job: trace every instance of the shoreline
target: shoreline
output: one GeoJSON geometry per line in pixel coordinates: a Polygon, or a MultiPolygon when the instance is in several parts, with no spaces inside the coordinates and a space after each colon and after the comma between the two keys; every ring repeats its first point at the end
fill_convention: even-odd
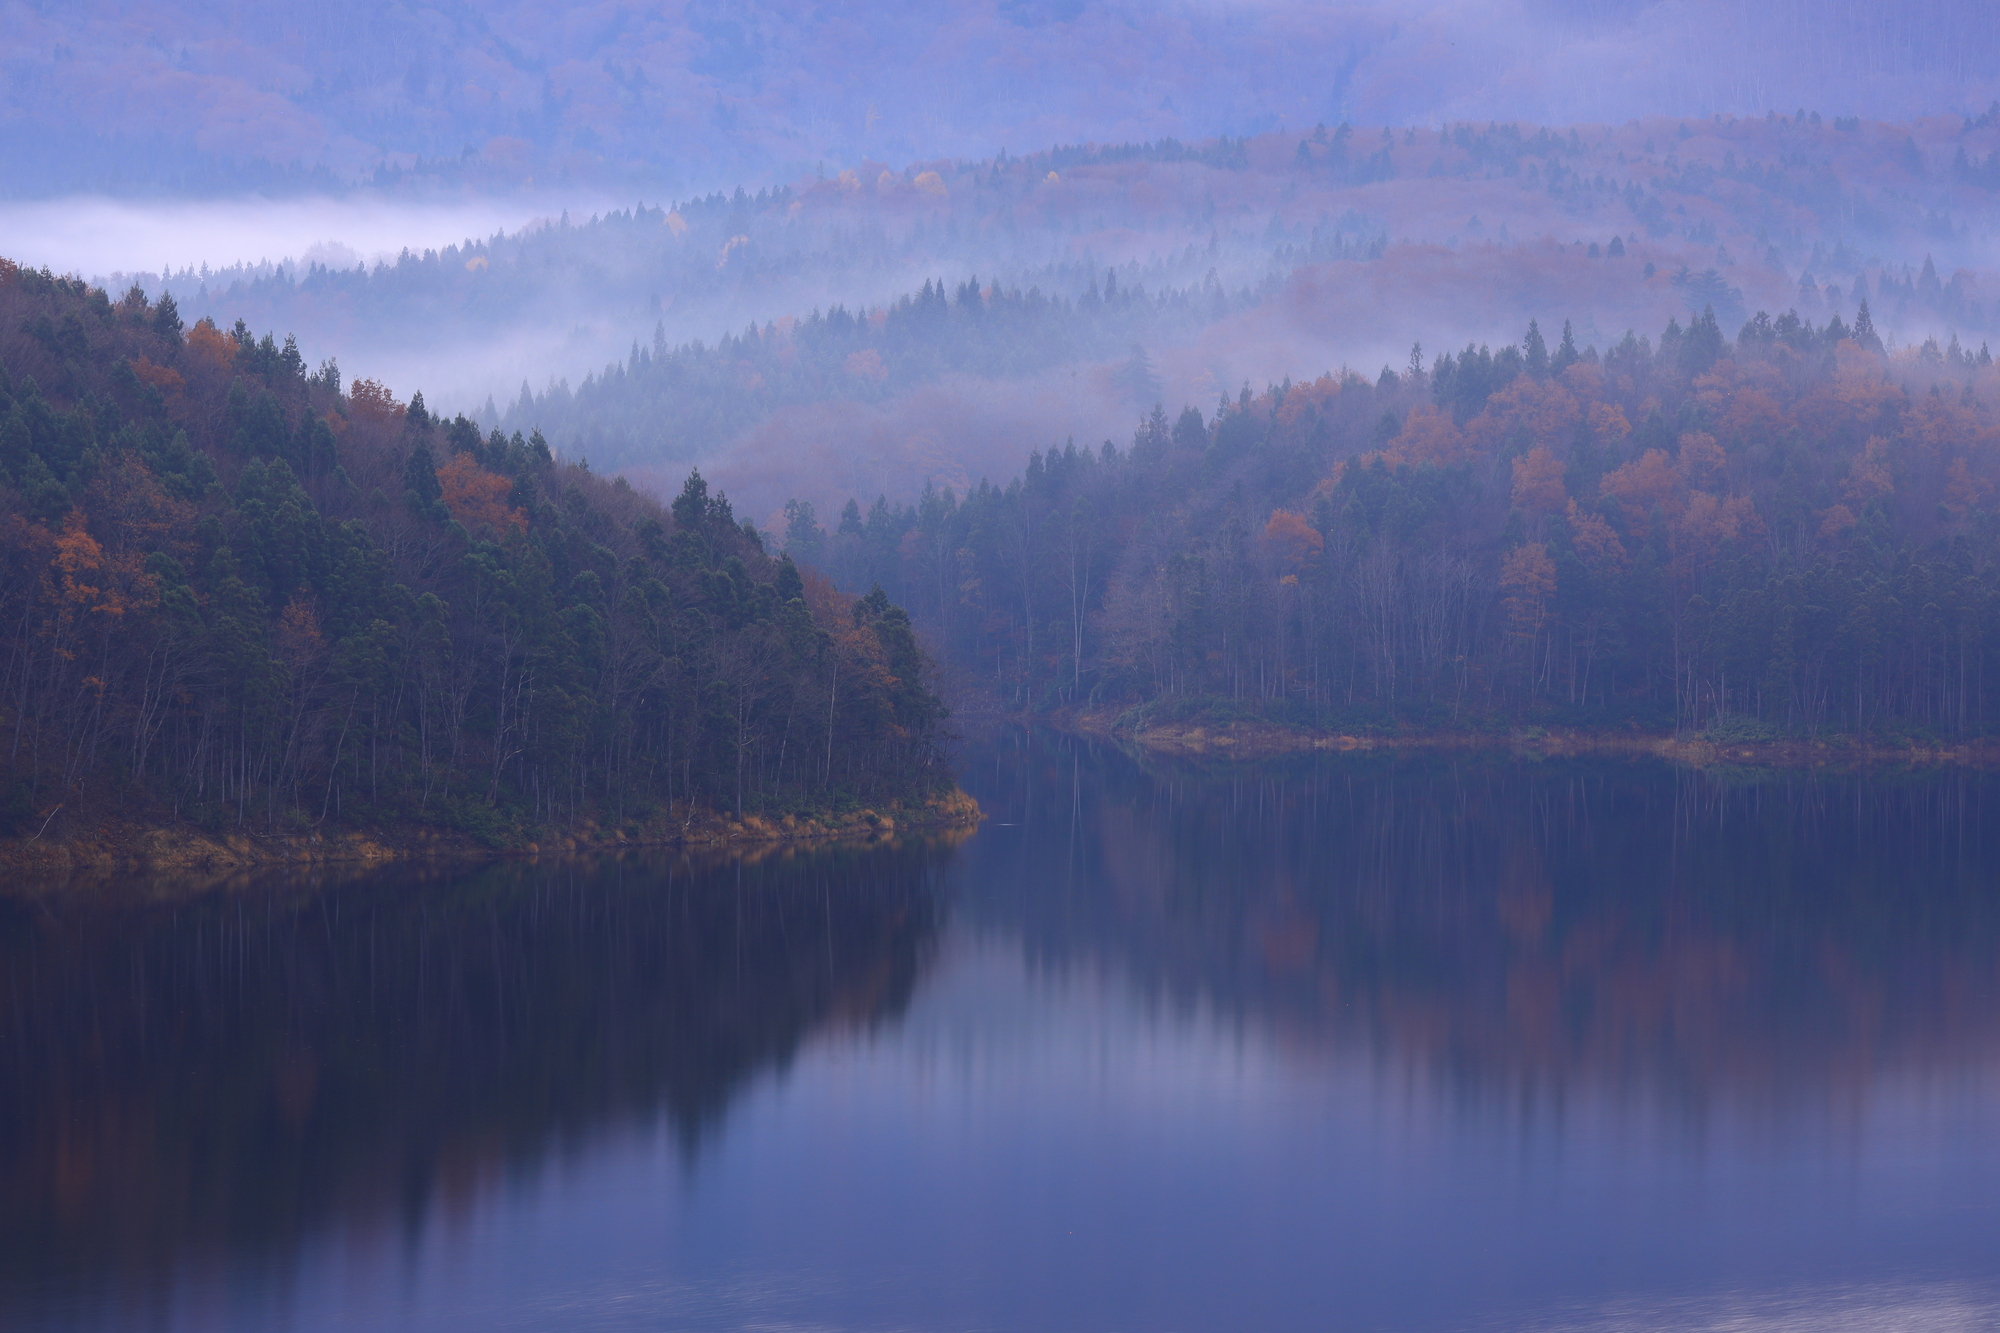
{"type": "Polygon", "coordinates": [[[549,831],[542,840],[495,847],[461,831],[416,824],[267,835],[246,830],[224,833],[115,817],[86,817],[54,839],[30,837],[0,840],[0,876],[54,878],[83,873],[225,872],[283,867],[363,866],[425,861],[466,863],[648,849],[720,849],[883,841],[904,832],[973,828],[985,817],[974,798],[955,788],[949,793],[913,806],[898,801],[840,816],[730,816],[704,810],[680,820],[610,827],[586,818],[570,829],[549,831]]]}
{"type": "Polygon", "coordinates": [[[2000,740],[1981,740],[1952,745],[1894,745],[1851,737],[1757,741],[1721,741],[1693,735],[1530,727],[1507,732],[1417,732],[1401,735],[1352,734],[1317,731],[1271,723],[1164,723],[1133,729],[1116,726],[1120,714],[1075,712],[1051,719],[1059,729],[1125,746],[1153,757],[1258,761],[1312,753],[1385,754],[1504,752],[1518,759],[1654,758],[1691,768],[1742,767],[1780,769],[1939,768],[2000,768],[2000,740]]]}

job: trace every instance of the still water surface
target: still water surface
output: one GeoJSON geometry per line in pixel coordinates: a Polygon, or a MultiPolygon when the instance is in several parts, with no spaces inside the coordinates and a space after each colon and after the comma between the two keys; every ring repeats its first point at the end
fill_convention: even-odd
{"type": "Polygon", "coordinates": [[[706,864],[667,855],[186,885],[0,899],[0,1327],[70,1329],[1977,1329],[2000,1328],[2000,790],[1984,777],[1716,778],[1645,766],[1314,760],[1250,771],[1151,770],[1079,742],[1013,736],[970,753],[966,781],[991,816],[975,836],[706,864]]]}

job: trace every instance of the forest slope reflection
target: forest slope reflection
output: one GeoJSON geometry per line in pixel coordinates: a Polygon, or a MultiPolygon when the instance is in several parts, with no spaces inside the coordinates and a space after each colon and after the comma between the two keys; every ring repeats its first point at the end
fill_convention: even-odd
{"type": "Polygon", "coordinates": [[[1044,734],[1010,739],[978,757],[967,780],[997,826],[969,845],[964,873],[982,919],[1006,924],[1045,966],[1109,965],[1175,1005],[1204,1004],[1271,1033],[1298,1058],[1358,1046],[1437,1076],[1454,1096],[1499,1096],[1519,1106],[1584,1090],[1639,1096],[1698,1115],[1719,1099],[1766,1108],[1864,1088],[1884,1073],[1960,1070],[2000,1054],[2000,784],[1981,774],[1703,774],[1655,764],[1522,764],[1498,758],[1407,760],[1322,757],[1236,768],[1146,767],[1094,744],[1044,734]]]}
{"type": "Polygon", "coordinates": [[[75,1284],[103,1292],[103,1265],[133,1279],[190,1256],[280,1257],[325,1223],[419,1225],[428,1206],[471,1203],[500,1174],[619,1123],[665,1114],[689,1151],[756,1071],[787,1062],[814,1028],[877,1023],[905,1007],[940,922],[934,881],[946,844],[921,841],[698,866],[671,856],[363,874],[332,884],[278,878],[142,908],[65,900],[0,901],[0,1028],[8,1056],[0,1083],[0,1292],[75,1284]]]}
{"type": "Polygon", "coordinates": [[[354,1309],[276,1296],[230,1327],[359,1327],[357,1311],[409,1311],[404,1276],[451,1310],[571,1308],[572,1284],[601,1279],[606,1326],[662,1326],[635,1291],[717,1290],[711,1327],[743,1326],[739,1278],[756,1268],[762,1314],[835,1326],[1052,1326],[1053,1310],[1097,1309],[1103,1327],[1228,1327],[1262,1271],[1269,1326],[1323,1327],[1324,1300],[1377,1289],[1382,1321],[1406,1326],[1414,1268],[1468,1264],[1523,1310],[1591,1282],[1614,1294],[1709,1274],[1705,1244],[1740,1212],[1752,1239],[1803,1235],[1833,1199],[1856,1211],[1837,1256],[1886,1254],[1883,1238],[1985,1272],[1953,1182],[1984,1199],[1999,1166],[1980,1154],[2000,1049],[2000,851],[1992,834],[2000,785],[1984,775],[1697,775],[1659,766],[1324,758],[1237,769],[1152,768],[1088,741],[1016,731],[968,748],[964,782],[990,816],[971,837],[696,864],[667,856],[274,880],[170,899],[0,898],[0,1322],[117,1327],[205,1279],[311,1275],[354,1309]],[[355,1297],[338,1237],[402,1241],[407,1273],[355,1297]],[[694,1173],[652,1170],[631,1129],[664,1124],[694,1173]],[[1707,1177],[1676,1135],[1746,1123],[1707,1177]],[[571,1201],[496,1184],[557,1176],[551,1163],[591,1163],[571,1201]],[[426,1265],[420,1233],[455,1232],[485,1266],[426,1265]],[[1633,1266],[1606,1277],[1593,1248],[1615,1223],[1633,1266]],[[574,1248],[525,1273],[501,1232],[535,1255],[568,1237],[574,1248]],[[620,1270],[599,1252],[632,1235],[651,1246],[620,1270]],[[1793,1182],[1763,1213],[1728,1191],[1763,1192],[1793,1182]],[[1959,1088],[1912,1112],[1904,1092],[1959,1088]]]}

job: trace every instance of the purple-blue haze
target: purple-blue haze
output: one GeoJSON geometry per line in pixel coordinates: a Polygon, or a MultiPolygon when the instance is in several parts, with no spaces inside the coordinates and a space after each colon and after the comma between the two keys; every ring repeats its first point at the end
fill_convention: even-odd
{"type": "Polygon", "coordinates": [[[554,7],[509,0],[324,5],[285,0],[260,3],[33,4],[15,0],[0,11],[0,133],[7,147],[0,188],[14,197],[85,192],[168,194],[249,186],[306,190],[399,171],[494,190],[561,181],[678,193],[788,180],[813,167],[1021,153],[1059,143],[1209,138],[1336,123],[1418,125],[1448,122],[1617,123],[1636,116],[1818,112],[1884,118],[1981,110],[2000,93],[2000,36],[1991,7],[1968,0],[1843,5],[1594,0],[1340,5],[1229,0],[993,0],[836,5],[605,2],[554,7]]]}

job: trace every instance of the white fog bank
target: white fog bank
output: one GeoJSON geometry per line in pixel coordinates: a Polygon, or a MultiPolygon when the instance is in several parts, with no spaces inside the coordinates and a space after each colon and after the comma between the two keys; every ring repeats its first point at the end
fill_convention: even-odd
{"type": "Polygon", "coordinates": [[[0,201],[0,254],[23,265],[100,280],[119,274],[293,262],[343,267],[394,257],[405,248],[417,251],[518,230],[538,218],[558,215],[565,208],[583,215],[607,205],[600,199],[515,196],[414,203],[360,194],[339,198],[316,197],[161,200],[79,196],[31,201],[0,201]]]}

